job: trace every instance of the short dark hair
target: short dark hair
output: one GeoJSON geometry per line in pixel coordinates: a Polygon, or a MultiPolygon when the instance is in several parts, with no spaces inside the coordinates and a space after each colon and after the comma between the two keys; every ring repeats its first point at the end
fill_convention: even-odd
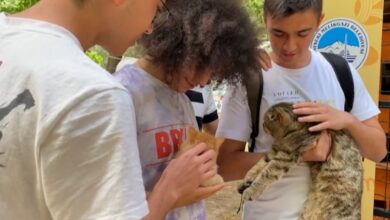
{"type": "Polygon", "coordinates": [[[162,68],[167,78],[176,74],[180,74],[180,71],[186,68],[195,68],[196,71],[201,70],[208,69],[212,71],[212,78],[219,81],[225,80],[229,83],[245,80],[247,75],[252,71],[260,71],[260,63],[258,57],[258,47],[260,43],[258,36],[258,29],[255,24],[251,21],[248,13],[240,0],[191,0],[187,1],[179,0],[167,0],[166,5],[173,16],[166,21],[159,21],[157,16],[154,22],[158,24],[159,28],[155,30],[150,34],[145,34],[139,42],[144,47],[146,57],[152,62],[162,68]]]}
{"type": "Polygon", "coordinates": [[[282,18],[287,17],[295,13],[305,11],[309,9],[313,9],[316,14],[320,17],[322,13],[322,0],[265,0],[264,3],[263,10],[265,19],[268,15],[269,16],[273,18],[282,18]]]}

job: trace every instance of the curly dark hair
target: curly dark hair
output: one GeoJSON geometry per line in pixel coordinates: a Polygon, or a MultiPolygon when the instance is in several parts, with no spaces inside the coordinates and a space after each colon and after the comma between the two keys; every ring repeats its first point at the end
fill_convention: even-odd
{"type": "Polygon", "coordinates": [[[150,34],[146,34],[141,38],[139,42],[144,48],[146,57],[152,62],[162,68],[167,78],[176,74],[180,74],[180,70],[191,67],[195,68],[196,72],[207,69],[212,70],[212,79],[219,81],[225,80],[229,83],[233,83],[245,81],[250,72],[260,72],[260,63],[258,58],[259,52],[258,48],[260,43],[258,36],[258,27],[251,21],[247,11],[240,0],[191,0],[187,1],[179,0],[168,0],[166,6],[173,15],[167,19],[162,19],[163,15],[155,17],[154,24],[159,27],[150,34]]]}

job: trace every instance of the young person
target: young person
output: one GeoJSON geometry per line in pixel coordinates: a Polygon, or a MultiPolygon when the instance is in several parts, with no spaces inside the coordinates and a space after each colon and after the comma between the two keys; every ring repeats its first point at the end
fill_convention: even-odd
{"type": "MultiPolygon", "coordinates": [[[[198,86],[185,92],[185,93],[190,100],[192,104],[194,110],[198,128],[210,134],[214,135],[217,129],[218,123],[218,114],[216,105],[213,96],[213,92],[210,84],[203,86],[198,86]]],[[[117,71],[127,65],[133,64],[139,59],[131,57],[116,58],[120,60],[116,66],[116,71],[117,71]]],[[[266,62],[266,58],[263,58],[264,62],[266,62]]]]}
{"type": "MultiPolygon", "coordinates": [[[[280,102],[294,102],[294,113],[300,115],[299,120],[303,122],[317,122],[318,124],[310,128],[311,131],[319,131],[327,129],[344,130],[350,133],[357,143],[362,156],[374,161],[379,161],[386,155],[385,135],[376,117],[379,111],[366,89],[356,70],[350,65],[354,83],[355,99],[351,113],[344,112],[344,95],[331,64],[319,53],[309,49],[310,42],[323,17],[321,0],[264,0],[264,16],[265,26],[272,48],[271,56],[272,62],[272,68],[264,72],[264,87],[260,110],[259,135],[256,139],[256,153],[244,153],[245,142],[249,140],[251,129],[250,113],[244,87],[230,87],[225,96],[217,135],[227,138],[220,150],[218,162],[220,171],[226,180],[243,178],[247,171],[268,151],[272,144],[272,138],[262,130],[263,115],[270,106],[280,102]]],[[[243,215],[243,219],[297,219],[306,198],[310,181],[309,168],[304,163],[289,171],[283,178],[275,183],[256,200],[245,202],[243,215]]],[[[313,151],[306,152],[304,156],[306,160],[325,160],[329,150],[329,138],[324,131],[313,151]]]]}
{"type": "MultiPolygon", "coordinates": [[[[195,115],[190,101],[184,93],[197,86],[205,86],[212,77],[220,80],[224,79],[231,83],[244,79],[249,72],[259,70],[257,32],[241,2],[234,0],[195,0],[189,1],[171,0],[166,3],[165,14],[156,17],[155,21],[159,28],[153,30],[151,34],[143,36],[140,42],[145,50],[145,55],[134,64],[124,66],[115,75],[128,90],[134,102],[137,126],[137,138],[139,146],[144,182],[146,191],[151,191],[159,184],[163,170],[172,163],[172,159],[180,144],[185,138],[188,126],[196,127],[195,115]]],[[[182,196],[165,219],[206,219],[203,199],[211,195],[221,188],[223,184],[207,187],[200,187],[187,195],[182,196]]]]}
{"type": "Polygon", "coordinates": [[[126,90],[105,71],[85,56],[83,51],[98,43],[115,55],[121,55],[144,31],[152,29],[151,22],[157,9],[163,6],[161,0],[112,0],[102,1],[80,0],[40,0],[34,7],[17,14],[8,16],[0,14],[0,124],[0,219],[141,219],[150,211],[146,219],[161,219],[165,214],[167,207],[183,194],[193,191],[205,179],[210,175],[208,171],[213,166],[208,163],[213,157],[214,153],[206,150],[204,144],[199,145],[182,157],[172,161],[162,176],[159,186],[152,193],[147,204],[145,196],[135,130],[134,106],[126,90]]]}

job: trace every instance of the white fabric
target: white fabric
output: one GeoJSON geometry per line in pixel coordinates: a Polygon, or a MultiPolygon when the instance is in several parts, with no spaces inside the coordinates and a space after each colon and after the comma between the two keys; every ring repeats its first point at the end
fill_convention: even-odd
{"type": "Polygon", "coordinates": [[[194,108],[195,114],[195,116],[198,116],[202,118],[206,115],[208,115],[216,111],[216,106],[214,101],[211,87],[208,85],[207,85],[203,87],[198,86],[190,90],[195,91],[201,93],[202,93],[203,98],[204,102],[202,103],[198,102],[194,102],[192,103],[194,108]]]}
{"type": "MultiPolygon", "coordinates": [[[[140,68],[135,64],[131,65],[127,65],[114,74],[127,89],[130,93],[134,103],[136,116],[137,136],[144,180],[146,190],[151,191],[169,162],[186,136],[186,129],[190,126],[197,128],[194,114],[191,103],[184,93],[179,93],[171,89],[165,84],[140,68]]],[[[205,219],[205,212],[203,202],[199,202],[192,205],[175,209],[169,213],[166,219],[173,220],[184,220],[188,219],[199,220],[205,219]]]]}
{"type": "Polygon", "coordinates": [[[213,97],[213,93],[210,85],[207,85],[203,87],[198,86],[186,92],[186,94],[190,100],[192,104],[195,114],[197,122],[199,129],[201,129],[203,124],[211,123],[212,122],[218,119],[218,115],[216,105],[213,97]]]}
{"type": "Polygon", "coordinates": [[[129,57],[122,57],[120,61],[117,65],[116,67],[116,71],[120,70],[122,68],[127,65],[129,65],[135,63],[138,59],[139,58],[129,57]]]}
{"type": "MultiPolygon", "coordinates": [[[[311,60],[309,65],[299,69],[287,69],[272,63],[273,68],[263,73],[264,79],[264,88],[260,111],[259,135],[256,139],[256,145],[255,152],[267,152],[270,148],[272,144],[272,138],[268,135],[264,133],[262,126],[264,113],[271,106],[280,102],[318,101],[327,103],[340,110],[344,110],[344,104],[345,100],[343,92],[332,67],[320,53],[311,51],[311,60]]],[[[307,195],[308,185],[310,181],[308,169],[304,169],[300,166],[294,168],[280,181],[274,184],[256,201],[245,203],[244,210],[244,219],[279,219],[288,220],[297,219],[297,213],[302,207],[307,195]]],[[[226,138],[245,142],[250,139],[251,127],[250,111],[248,106],[245,88],[241,86],[235,87],[230,86],[227,90],[223,102],[222,111],[219,126],[217,132],[217,136],[222,136],[226,138]]],[[[354,85],[355,97],[351,114],[362,121],[370,118],[378,114],[379,110],[368,93],[357,71],[350,65],[353,77],[354,85]]]]}
{"type": "Polygon", "coordinates": [[[196,102],[192,102],[194,109],[195,113],[195,117],[196,116],[203,118],[204,118],[204,116],[208,115],[216,111],[217,110],[216,107],[215,102],[213,98],[212,90],[209,84],[203,87],[198,86],[190,90],[197,92],[202,93],[204,103],[196,102]]]}
{"type": "Polygon", "coordinates": [[[0,143],[0,177],[0,220],[29,219],[49,220],[54,219],[68,220],[85,219],[141,219],[148,211],[142,180],[138,149],[135,134],[134,109],[126,90],[107,73],[85,56],[77,39],[68,31],[56,25],[34,20],[8,17],[0,13],[0,130],[1,134],[0,143]]]}

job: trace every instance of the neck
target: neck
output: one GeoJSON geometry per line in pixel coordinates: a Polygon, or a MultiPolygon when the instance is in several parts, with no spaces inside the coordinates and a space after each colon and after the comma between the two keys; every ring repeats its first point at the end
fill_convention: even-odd
{"type": "Polygon", "coordinates": [[[157,66],[148,60],[147,58],[143,57],[144,58],[140,58],[136,63],[137,65],[149,74],[153,76],[161,81],[165,83],[167,83],[164,75],[162,69],[157,66]]]}
{"type": "Polygon", "coordinates": [[[32,7],[22,12],[12,15],[18,17],[40,20],[44,21],[61,26],[71,32],[79,41],[84,50],[85,50],[95,45],[98,32],[97,26],[98,20],[96,17],[95,20],[91,19],[91,10],[88,10],[88,7],[84,7],[76,5],[77,4],[70,0],[65,1],[63,0],[41,0],[32,7]]]}

